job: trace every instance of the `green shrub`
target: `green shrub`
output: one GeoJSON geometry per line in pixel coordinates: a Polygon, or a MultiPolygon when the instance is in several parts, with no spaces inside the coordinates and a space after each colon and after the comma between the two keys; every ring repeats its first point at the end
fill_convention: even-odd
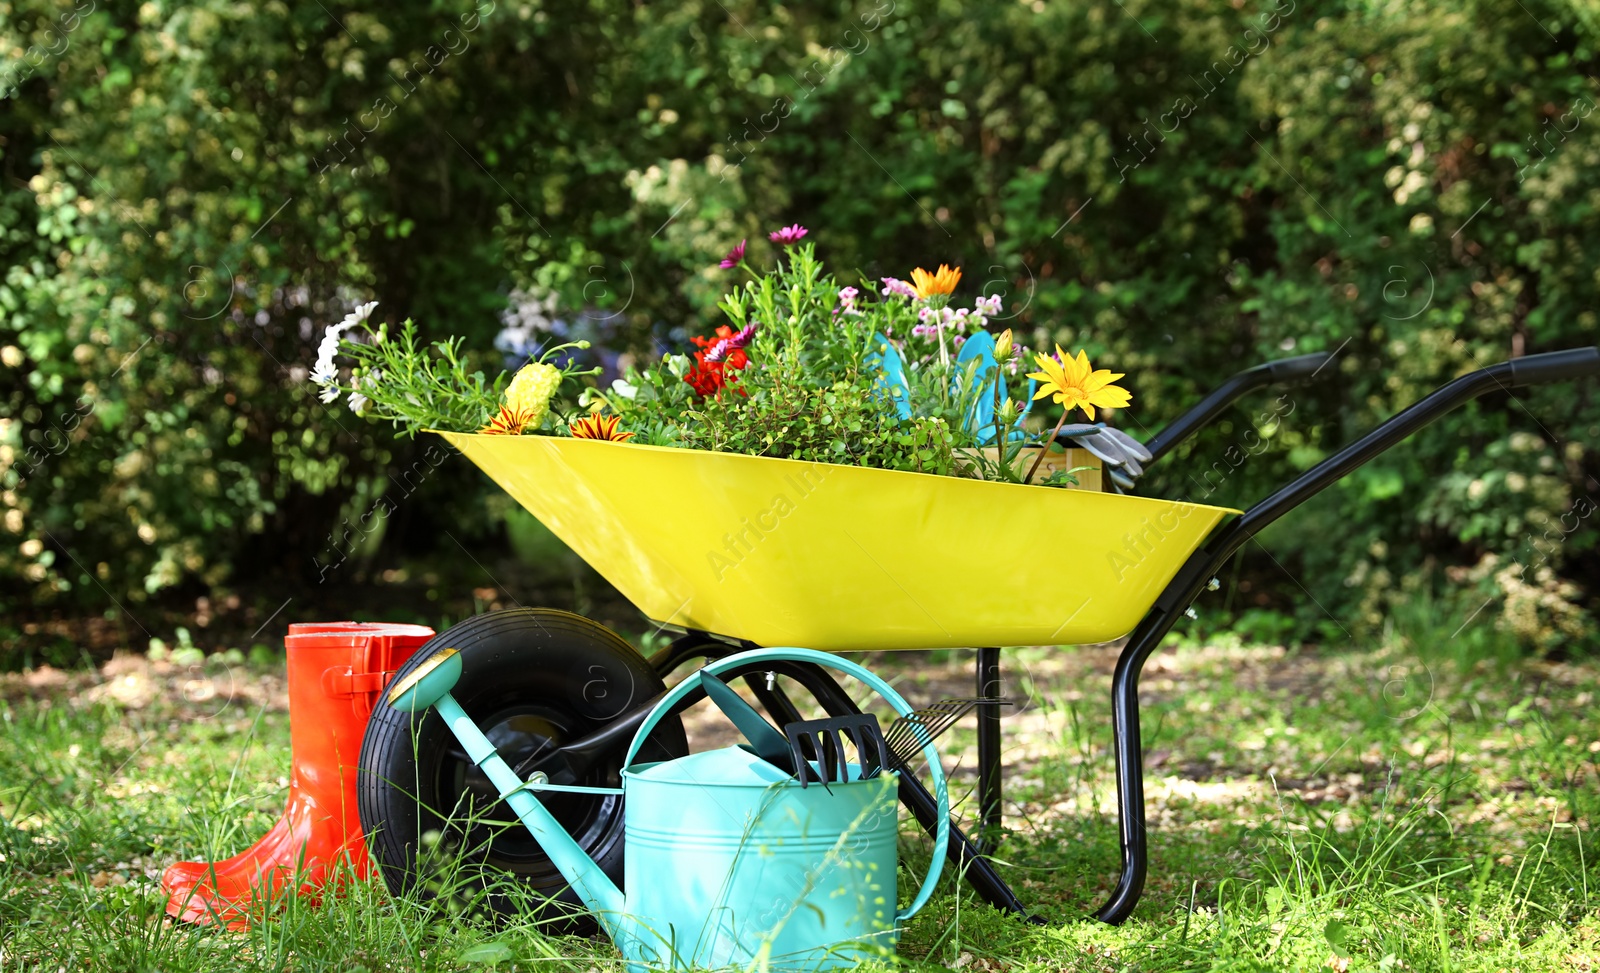
{"type": "MultiPolygon", "coordinates": [[[[0,79],[0,330],[5,520],[0,565],[10,603],[94,607],[273,574],[316,578],[327,548],[426,451],[320,405],[303,377],[322,327],[374,295],[391,323],[409,317],[488,349],[511,287],[556,292],[564,308],[625,323],[636,351],[653,355],[714,320],[717,255],[763,226],[804,221],[831,266],[895,275],[944,260],[1005,297],[1021,342],[1078,346],[1127,370],[1136,405],[1118,418],[1133,433],[1153,432],[1223,376],[1252,361],[1337,348],[1331,384],[1286,392],[1295,409],[1259,430],[1265,399],[1237,410],[1150,473],[1150,492],[1247,504],[1456,374],[1512,356],[1595,343],[1600,326],[1599,20],[1578,5],[1529,0],[1449,0],[1446,4],[1056,0],[1000,4],[865,2],[636,4],[610,0],[444,2],[377,9],[217,2],[94,9],[67,29],[57,4],[8,3],[0,43],[32,69],[0,79]],[[1207,493],[1193,480],[1248,434],[1270,443],[1207,493]]],[[[1540,554],[1558,600],[1576,606],[1600,563],[1587,517],[1553,544],[1534,542],[1594,499],[1600,415],[1592,389],[1565,385],[1491,396],[1445,420],[1320,497],[1248,551],[1244,575],[1304,618],[1358,629],[1382,618],[1400,577],[1540,554]]],[[[406,531],[362,535],[387,549],[427,547],[439,521],[487,532],[480,476],[459,462],[437,464],[402,503],[421,512],[406,531]]],[[[1594,638],[1547,620],[1530,641],[1569,650],[1594,638]]]]}

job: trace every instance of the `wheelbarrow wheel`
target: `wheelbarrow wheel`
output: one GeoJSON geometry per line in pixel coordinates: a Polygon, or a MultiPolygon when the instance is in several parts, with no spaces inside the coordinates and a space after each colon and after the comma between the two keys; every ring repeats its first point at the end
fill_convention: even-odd
{"type": "MultiPolygon", "coordinates": [[[[577,896],[482,773],[468,759],[436,711],[415,715],[398,711],[380,699],[367,727],[360,758],[357,805],[370,852],[392,894],[447,899],[476,911],[486,905],[498,914],[564,919],[577,931],[594,927],[577,896]]],[[[488,613],[464,621],[424,644],[394,678],[401,678],[442,647],[460,651],[464,672],[452,694],[512,766],[599,729],[665,690],[664,684],[642,656],[616,634],[584,617],[556,610],[519,608],[488,613]]],[[[623,798],[615,795],[548,792],[540,798],[588,855],[620,886],[623,879],[623,798]]],[[[681,722],[673,717],[653,733],[642,759],[669,759],[689,752],[681,722]]],[[[573,783],[602,787],[617,786],[627,740],[616,751],[585,769],[573,783]]]]}

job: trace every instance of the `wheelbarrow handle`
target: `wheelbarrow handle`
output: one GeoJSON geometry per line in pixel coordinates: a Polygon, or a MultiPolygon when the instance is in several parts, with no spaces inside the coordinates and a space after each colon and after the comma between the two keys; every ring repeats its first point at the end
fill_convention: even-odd
{"type": "Polygon", "coordinates": [[[1269,361],[1256,367],[1267,372],[1268,380],[1260,384],[1272,384],[1309,379],[1316,376],[1332,360],[1333,354],[1326,352],[1318,352],[1294,357],[1269,361]]]}
{"type": "Polygon", "coordinates": [[[1234,550],[1274,521],[1340,479],[1443,416],[1480,396],[1496,392],[1508,392],[1514,387],[1600,375],[1600,349],[1590,347],[1526,356],[1476,370],[1458,377],[1377,426],[1361,438],[1334,453],[1290,483],[1248,509],[1241,517],[1213,535],[1201,553],[1229,545],[1234,550]]]}
{"type": "Polygon", "coordinates": [[[1600,348],[1588,347],[1532,355],[1514,359],[1506,363],[1509,374],[1508,387],[1518,387],[1600,375],[1600,348]]]}
{"type": "Polygon", "coordinates": [[[1512,387],[1600,375],[1600,349],[1589,347],[1522,357],[1462,375],[1387,420],[1247,510],[1242,516],[1220,528],[1185,562],[1154,603],[1150,611],[1127,638],[1113,674],[1113,716],[1123,868],[1117,887],[1096,917],[1107,923],[1120,923],[1130,914],[1142,893],[1148,858],[1145,824],[1141,735],[1138,719],[1138,682],[1144,664],[1177,620],[1232,555],[1257,533],[1324,489],[1444,415],[1482,395],[1509,391],[1512,387]]]}
{"type": "Polygon", "coordinates": [[[1184,413],[1149,440],[1145,445],[1152,455],[1147,467],[1203,427],[1246,393],[1263,386],[1313,378],[1323,371],[1333,357],[1331,353],[1320,352],[1266,362],[1235,374],[1212,391],[1199,403],[1184,413]]]}

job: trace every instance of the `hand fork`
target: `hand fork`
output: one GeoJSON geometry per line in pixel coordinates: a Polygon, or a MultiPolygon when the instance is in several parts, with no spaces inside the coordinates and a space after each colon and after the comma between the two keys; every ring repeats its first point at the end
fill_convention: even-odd
{"type": "Polygon", "coordinates": [[[883,768],[888,750],[877,719],[874,715],[862,713],[816,720],[791,722],[784,727],[796,773],[804,788],[820,770],[822,784],[849,782],[849,763],[845,758],[844,742],[847,738],[853,743],[859,767],[858,779],[874,778],[883,768]]]}

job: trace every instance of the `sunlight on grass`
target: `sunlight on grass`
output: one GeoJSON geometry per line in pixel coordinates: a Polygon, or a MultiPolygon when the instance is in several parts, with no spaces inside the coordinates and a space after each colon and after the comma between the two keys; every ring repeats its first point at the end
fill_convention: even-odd
{"type": "MultiPolygon", "coordinates": [[[[1429,658],[1416,637],[1394,633],[1382,650],[1334,654],[1252,645],[1221,637],[1157,655],[1144,686],[1153,873],[1134,919],[1117,929],[1081,920],[1109,890],[1118,856],[1107,722],[1111,649],[1007,650],[1012,694],[1027,699],[1007,717],[1007,840],[998,855],[1022,897],[1053,923],[1028,927],[984,906],[948,872],[940,894],[906,929],[901,950],[904,965],[982,970],[1261,969],[1302,970],[1600,970],[1600,876],[1591,829],[1600,807],[1600,732],[1591,720],[1600,664],[1429,658]]],[[[528,895],[511,882],[483,886],[442,860],[428,898],[393,900],[378,882],[347,880],[336,895],[276,903],[276,918],[238,933],[178,926],[165,919],[158,875],[173,859],[224,857],[250,844],[280,812],[289,756],[279,671],[234,667],[229,696],[176,692],[172,681],[123,696],[84,680],[31,688],[18,676],[0,684],[0,970],[313,970],[621,969],[620,957],[605,941],[572,936],[530,920],[495,925],[482,907],[485,895],[528,895]]],[[[914,699],[933,698],[968,678],[968,660],[884,654],[868,661],[914,699]]],[[[975,751],[972,729],[958,726],[947,747],[957,789],[970,792],[975,751]]],[[[927,840],[906,829],[904,886],[927,857],[927,840]]],[[[125,656],[119,680],[140,673],[125,656]]]]}

